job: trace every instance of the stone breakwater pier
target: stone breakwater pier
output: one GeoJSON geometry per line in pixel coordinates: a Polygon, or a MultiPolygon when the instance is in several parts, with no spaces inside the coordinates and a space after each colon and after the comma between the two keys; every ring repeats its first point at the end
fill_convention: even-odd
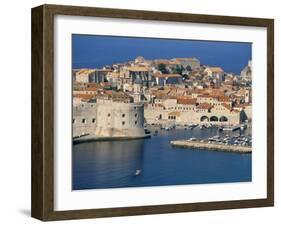
{"type": "Polygon", "coordinates": [[[241,146],[230,145],[220,144],[213,144],[195,141],[183,140],[175,140],[177,141],[172,141],[170,142],[172,146],[183,148],[188,148],[204,150],[221,151],[227,152],[246,153],[250,153],[252,152],[252,148],[251,147],[241,146]]]}

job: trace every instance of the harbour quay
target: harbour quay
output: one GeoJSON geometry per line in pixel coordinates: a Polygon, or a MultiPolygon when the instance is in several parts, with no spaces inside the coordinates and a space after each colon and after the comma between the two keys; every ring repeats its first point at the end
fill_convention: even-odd
{"type": "Polygon", "coordinates": [[[211,143],[202,142],[190,140],[177,140],[173,141],[170,141],[170,144],[175,147],[185,148],[189,148],[197,150],[203,150],[222,151],[227,152],[246,153],[250,153],[252,152],[252,148],[249,146],[240,146],[223,144],[211,143]]]}

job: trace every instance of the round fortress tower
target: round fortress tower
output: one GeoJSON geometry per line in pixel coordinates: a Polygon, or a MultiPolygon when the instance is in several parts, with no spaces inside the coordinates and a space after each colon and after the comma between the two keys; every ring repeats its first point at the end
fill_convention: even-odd
{"type": "Polygon", "coordinates": [[[116,102],[111,100],[98,99],[96,105],[96,109],[97,118],[95,132],[95,136],[100,137],[141,137],[145,136],[144,127],[143,128],[144,122],[144,109],[143,104],[131,103],[120,102],[116,102]]]}
{"type": "Polygon", "coordinates": [[[74,141],[96,140],[125,139],[143,138],[148,137],[144,130],[144,108],[143,104],[138,103],[134,103],[127,101],[115,101],[111,99],[97,99],[94,101],[86,102],[82,102],[78,104],[73,107],[73,135],[74,141]]]}

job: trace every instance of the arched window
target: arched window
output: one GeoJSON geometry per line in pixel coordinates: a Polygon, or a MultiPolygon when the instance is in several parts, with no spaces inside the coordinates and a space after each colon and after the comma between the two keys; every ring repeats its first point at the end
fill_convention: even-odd
{"type": "Polygon", "coordinates": [[[221,116],[219,120],[220,122],[224,122],[228,121],[228,118],[224,116],[221,116]]]}
{"type": "Polygon", "coordinates": [[[210,119],[206,116],[202,116],[200,119],[201,122],[208,122],[209,120],[210,119]]]}
{"type": "Polygon", "coordinates": [[[210,121],[218,121],[218,117],[216,116],[212,116],[211,118],[210,116],[210,121]]]}

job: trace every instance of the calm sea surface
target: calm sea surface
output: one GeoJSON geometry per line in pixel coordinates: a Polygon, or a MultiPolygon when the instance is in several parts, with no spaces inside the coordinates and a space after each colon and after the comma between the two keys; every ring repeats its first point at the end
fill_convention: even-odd
{"type": "Polygon", "coordinates": [[[84,189],[111,188],[126,187],[151,186],[191,184],[217,183],[230,182],[242,182],[251,181],[252,173],[251,154],[245,154],[185,149],[171,147],[170,140],[183,139],[192,137],[201,138],[207,138],[211,136],[218,135],[217,129],[202,129],[196,128],[192,130],[176,129],[169,131],[160,130],[158,136],[153,136],[149,139],[139,140],[115,141],[91,142],[73,145],[73,190],[84,189]],[[136,170],[141,170],[141,175],[135,176],[136,170]]]}
{"type": "Polygon", "coordinates": [[[202,64],[222,67],[227,72],[233,72],[240,75],[241,70],[246,66],[248,62],[252,57],[252,43],[226,42],[204,41],[184,40],[141,38],[118,37],[110,36],[81,35],[77,34],[72,34],[72,68],[91,68],[102,67],[106,65],[111,65],[115,63],[120,63],[132,60],[139,56],[142,56],[149,60],[166,58],[169,59],[177,57],[197,57],[202,64]]]}

